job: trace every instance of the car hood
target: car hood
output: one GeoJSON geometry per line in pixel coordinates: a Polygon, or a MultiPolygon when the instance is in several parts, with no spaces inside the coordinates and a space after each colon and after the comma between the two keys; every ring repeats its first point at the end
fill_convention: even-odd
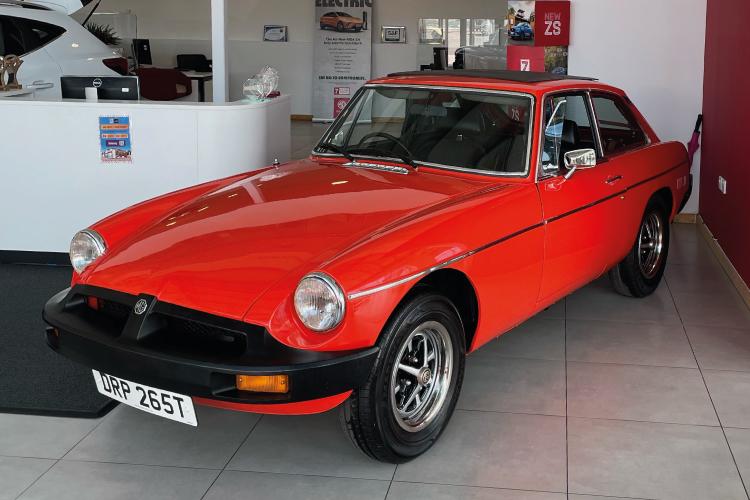
{"type": "Polygon", "coordinates": [[[438,173],[412,172],[406,175],[392,172],[342,166],[341,162],[304,160],[249,175],[220,189],[198,197],[114,246],[83,277],[83,282],[135,294],[150,294],[164,301],[238,319],[242,318],[253,302],[275,283],[291,273],[301,276],[316,269],[376,231],[396,227],[401,221],[430,212],[431,208],[461,194],[481,189],[487,182],[438,173]]]}

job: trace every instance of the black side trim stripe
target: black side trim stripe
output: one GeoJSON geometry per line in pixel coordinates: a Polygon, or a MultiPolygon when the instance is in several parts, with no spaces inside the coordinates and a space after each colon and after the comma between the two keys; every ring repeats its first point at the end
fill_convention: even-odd
{"type": "Polygon", "coordinates": [[[540,222],[521,229],[503,237],[492,241],[458,256],[436,265],[430,268],[386,284],[356,292],[349,293],[347,297],[351,300],[382,291],[408,282],[424,276],[432,272],[450,265],[504,242],[528,232],[587,209],[624,194],[630,190],[663,176],[682,166],[688,162],[682,161],[676,165],[662,172],[630,186],[622,190],[590,203],[553,217],[545,219],[540,222]]]}
{"type": "Polygon", "coordinates": [[[587,209],[614,198],[623,195],[629,191],[646,183],[650,182],[675,170],[687,163],[688,162],[684,161],[660,173],[627,187],[622,190],[585,205],[564,213],[544,220],[543,224],[547,224],[559,220],[568,216],[587,209]]]}

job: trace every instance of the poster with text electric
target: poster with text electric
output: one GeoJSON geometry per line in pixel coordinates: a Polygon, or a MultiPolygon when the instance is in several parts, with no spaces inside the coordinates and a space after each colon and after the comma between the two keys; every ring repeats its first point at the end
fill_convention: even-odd
{"type": "Polygon", "coordinates": [[[315,32],[313,98],[313,116],[315,120],[328,121],[336,118],[355,93],[371,76],[371,34],[370,25],[374,0],[315,0],[315,32]]]}

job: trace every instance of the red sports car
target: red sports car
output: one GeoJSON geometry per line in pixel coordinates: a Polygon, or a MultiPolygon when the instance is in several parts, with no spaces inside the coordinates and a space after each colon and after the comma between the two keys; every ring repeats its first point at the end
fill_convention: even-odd
{"type": "Polygon", "coordinates": [[[354,443],[374,459],[401,463],[425,452],[447,426],[461,389],[466,355],[606,272],[618,293],[642,298],[654,292],[663,275],[669,246],[670,222],[686,201],[692,186],[684,145],[662,142],[622,91],[590,79],[535,73],[456,71],[396,74],[367,83],[319,142],[309,158],[195,186],[136,205],[95,224],[74,236],[70,250],[74,272],[71,287],[51,298],[44,310],[49,345],[61,354],[92,368],[99,391],[120,401],[164,417],[197,426],[194,404],[263,413],[296,414],[323,412],[342,405],[342,417],[354,443]]]}

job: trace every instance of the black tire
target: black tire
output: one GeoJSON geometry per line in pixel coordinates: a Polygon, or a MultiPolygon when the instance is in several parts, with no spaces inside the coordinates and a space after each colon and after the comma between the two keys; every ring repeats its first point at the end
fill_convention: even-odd
{"type": "Polygon", "coordinates": [[[660,198],[652,198],[647,205],[636,239],[631,250],[623,260],[609,271],[609,278],[615,290],[622,295],[639,298],[648,296],[654,292],[660,283],[665,270],[670,242],[669,209],[660,198]],[[658,248],[658,254],[653,261],[646,257],[651,248],[645,248],[651,244],[658,248]],[[653,241],[649,240],[649,231],[655,234],[653,241]],[[658,223],[658,230],[653,226],[658,223]]]}
{"type": "MultiPolygon", "coordinates": [[[[386,325],[378,342],[380,352],[368,380],[364,386],[355,390],[342,407],[341,420],[346,432],[355,446],[372,458],[388,463],[404,463],[422,454],[434,444],[447,425],[456,405],[463,379],[465,363],[465,338],[463,326],[455,307],[448,299],[423,288],[400,306],[386,325]],[[417,382],[412,391],[432,391],[426,394],[440,394],[433,403],[427,405],[430,417],[418,424],[398,417],[398,391],[392,388],[405,387],[400,404],[406,399],[412,401],[409,390],[411,383],[404,380],[408,375],[395,367],[397,362],[420,364],[415,358],[409,357],[409,339],[423,331],[429,333],[429,328],[424,325],[442,325],[442,337],[447,351],[450,344],[450,354],[436,355],[434,363],[434,374],[442,373],[443,383],[432,382],[432,387],[445,387],[444,393],[438,389],[431,390],[429,384],[422,386],[418,376],[413,377],[417,382]],[[451,369],[438,369],[439,360],[451,358],[451,369]],[[449,338],[444,337],[446,331],[449,338]]],[[[424,359],[428,358],[428,340],[414,342],[418,346],[415,350],[423,349],[424,359]]],[[[417,397],[414,410],[421,404],[417,397]]],[[[409,410],[410,405],[407,400],[404,410],[409,410]]],[[[429,395],[424,400],[431,401],[429,395]]]]}
{"type": "Polygon", "coordinates": [[[343,23],[339,22],[337,24],[337,30],[338,32],[342,32],[344,31],[344,27],[343,23]]]}

